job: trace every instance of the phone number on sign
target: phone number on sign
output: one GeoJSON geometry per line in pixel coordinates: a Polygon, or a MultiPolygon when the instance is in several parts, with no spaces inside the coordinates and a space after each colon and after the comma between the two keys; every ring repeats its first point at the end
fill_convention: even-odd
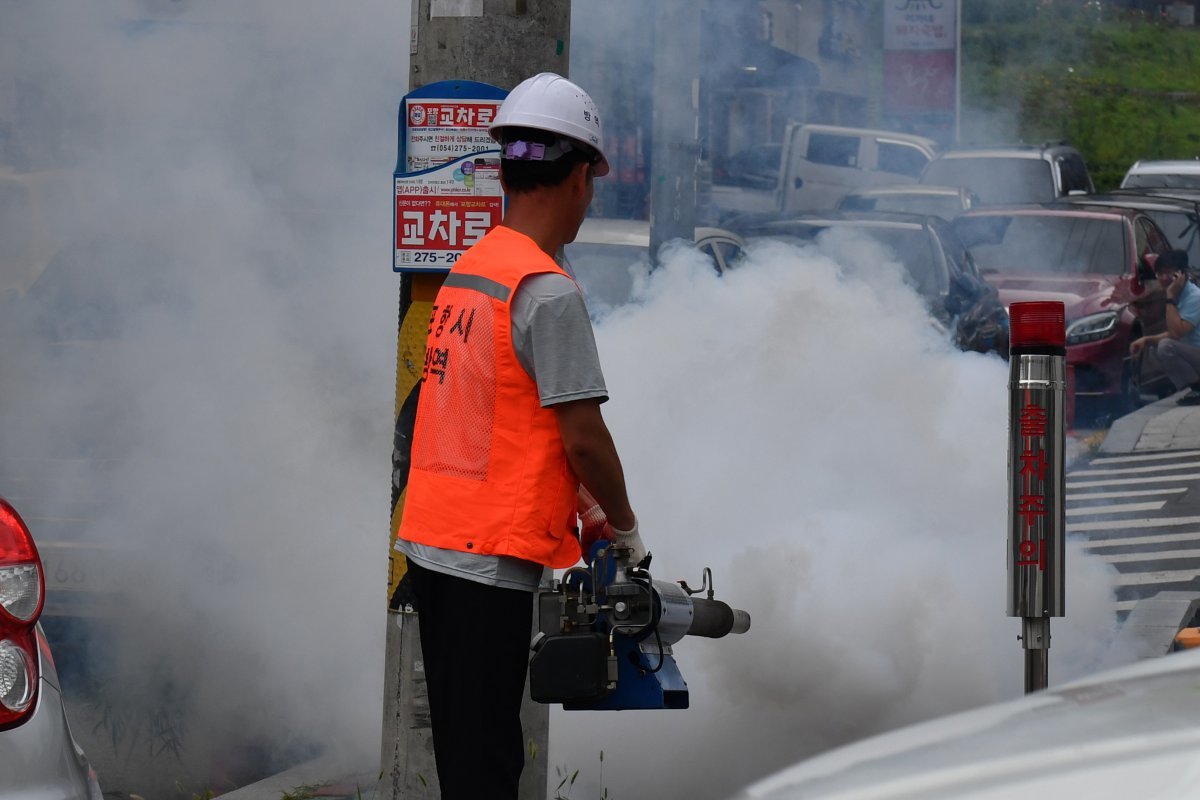
{"type": "Polygon", "coordinates": [[[396,266],[416,265],[435,266],[452,266],[462,255],[461,251],[396,251],[396,266]]]}

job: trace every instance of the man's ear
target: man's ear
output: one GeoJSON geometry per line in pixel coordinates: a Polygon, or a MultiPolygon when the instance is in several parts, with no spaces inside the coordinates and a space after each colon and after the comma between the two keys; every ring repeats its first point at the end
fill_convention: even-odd
{"type": "Polygon", "coordinates": [[[585,162],[580,162],[575,165],[571,173],[571,184],[574,191],[582,195],[587,189],[588,183],[591,178],[591,165],[585,162]]]}

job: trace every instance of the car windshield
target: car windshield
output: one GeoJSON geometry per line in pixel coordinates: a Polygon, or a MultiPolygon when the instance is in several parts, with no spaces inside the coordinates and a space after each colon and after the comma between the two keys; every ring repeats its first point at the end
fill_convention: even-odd
{"type": "Polygon", "coordinates": [[[634,245],[575,242],[565,246],[566,266],[576,279],[589,302],[590,311],[598,312],[627,303],[632,295],[634,274],[648,273],[650,267],[648,247],[634,245]]]}
{"type": "Polygon", "coordinates": [[[1127,176],[1122,183],[1122,188],[1175,188],[1200,189],[1200,174],[1133,174],[1127,176]]]}
{"type": "Polygon", "coordinates": [[[878,229],[865,232],[892,252],[904,267],[919,294],[927,298],[935,298],[944,294],[948,289],[948,282],[944,269],[941,269],[928,234],[922,229],[878,229]]]}
{"type": "Polygon", "coordinates": [[[1094,274],[1121,275],[1129,269],[1123,219],[1057,215],[987,215],[976,217],[961,217],[954,222],[954,229],[973,256],[982,272],[1026,273],[1094,274]]]}
{"type": "Polygon", "coordinates": [[[1189,263],[1193,266],[1200,265],[1200,220],[1196,215],[1181,211],[1148,210],[1147,213],[1158,225],[1166,236],[1174,249],[1186,251],[1189,257],[1189,263]]]}
{"type": "Polygon", "coordinates": [[[921,177],[921,183],[966,187],[978,195],[980,202],[994,204],[1009,204],[1052,201],[1057,196],[1049,164],[1042,159],[998,157],[979,157],[975,158],[946,158],[932,161],[921,177]]]}
{"type": "Polygon", "coordinates": [[[872,239],[885,248],[904,268],[908,277],[908,282],[923,297],[933,300],[945,295],[949,288],[947,275],[942,263],[934,249],[930,236],[922,228],[896,229],[836,225],[832,226],[808,226],[798,229],[794,228],[771,238],[797,244],[811,244],[818,235],[830,229],[840,229],[845,235],[872,239]]]}

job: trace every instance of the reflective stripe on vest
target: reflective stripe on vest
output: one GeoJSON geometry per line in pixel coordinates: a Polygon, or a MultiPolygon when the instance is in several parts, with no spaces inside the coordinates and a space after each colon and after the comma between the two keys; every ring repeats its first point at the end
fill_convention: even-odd
{"type": "Polygon", "coordinates": [[[518,361],[512,342],[511,305],[518,283],[529,275],[548,272],[567,274],[528,237],[499,225],[460,258],[438,292],[430,321],[406,498],[398,536],[407,540],[461,552],[517,557],[560,569],[578,562],[580,551],[575,532],[578,482],[567,461],[553,408],[542,408],[536,384],[518,361]]]}

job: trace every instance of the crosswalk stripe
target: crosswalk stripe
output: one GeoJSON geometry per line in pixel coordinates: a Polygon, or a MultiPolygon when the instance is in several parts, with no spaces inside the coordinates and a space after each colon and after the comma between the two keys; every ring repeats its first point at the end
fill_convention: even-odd
{"type": "Polygon", "coordinates": [[[1107,563],[1126,563],[1166,561],[1192,559],[1190,560],[1200,559],[1200,550],[1176,550],[1174,551],[1164,551],[1136,553],[1114,554],[1109,555],[1099,554],[1107,563]]]}
{"type": "Polygon", "coordinates": [[[1162,464],[1132,467],[1122,467],[1096,470],[1088,469],[1071,471],[1070,475],[1085,477],[1102,475],[1141,474],[1156,472],[1163,472],[1182,469],[1191,469],[1200,467],[1200,460],[1175,464],[1162,464]]]}
{"type": "Polygon", "coordinates": [[[1116,504],[1094,506],[1087,506],[1067,508],[1065,512],[1066,516],[1088,516],[1092,515],[1126,513],[1159,510],[1165,505],[1165,500],[1149,502],[1116,504]]]}
{"type": "Polygon", "coordinates": [[[1171,451],[1155,453],[1095,458],[1089,464],[1107,464],[1141,462],[1145,461],[1190,458],[1200,457],[1200,451],[1189,450],[1191,451],[1171,451]]]}
{"type": "Polygon", "coordinates": [[[1200,524],[1200,517],[1164,517],[1166,518],[1123,520],[1115,520],[1073,523],[1065,525],[1068,533],[1088,531],[1098,531],[1137,528],[1172,527],[1186,525],[1200,524]]]}
{"type": "Polygon", "coordinates": [[[1200,531],[1184,533],[1138,536],[1118,538],[1089,540],[1085,550],[1097,553],[1105,549],[1130,546],[1186,542],[1196,542],[1200,553],[1200,531]]]}
{"type": "Polygon", "coordinates": [[[1199,573],[1194,570],[1177,570],[1173,571],[1137,572],[1119,574],[1116,582],[1118,586],[1136,586],[1157,584],[1180,583],[1189,582],[1197,578],[1199,573]]]}
{"type": "Polygon", "coordinates": [[[1117,486],[1172,482],[1200,479],[1200,473],[1190,473],[1178,475],[1163,475],[1144,477],[1130,478],[1107,479],[1096,481],[1075,481],[1067,480],[1065,484],[1067,489],[1076,489],[1106,486],[1117,486]]]}
{"type": "Polygon", "coordinates": [[[1084,500],[1094,500],[1152,496],[1166,494],[1184,493],[1188,491],[1188,487],[1165,487],[1154,489],[1123,491],[1065,494],[1064,499],[1068,502],[1084,500]]]}
{"type": "MultiPolygon", "coordinates": [[[[1070,522],[1066,526],[1067,532],[1087,539],[1084,549],[1108,563],[1135,570],[1139,567],[1181,565],[1200,559],[1200,517],[1168,517],[1157,519],[1111,519],[1088,521],[1089,518],[1160,511],[1171,497],[1189,492],[1193,481],[1200,480],[1200,452],[1193,451],[1137,454],[1092,459],[1084,468],[1066,473],[1066,514],[1070,522]],[[1162,533],[1155,530],[1178,528],[1192,525],[1192,530],[1162,533]],[[1175,549],[1152,551],[1144,547],[1167,546],[1175,549]],[[1104,532],[1115,532],[1119,538],[1104,538],[1104,532]],[[1134,502],[1105,502],[1130,499],[1134,502]]],[[[1121,572],[1116,579],[1117,586],[1129,590],[1144,587],[1138,593],[1153,592],[1162,586],[1200,581],[1200,568],[1121,572]]],[[[1114,613],[1131,612],[1139,600],[1132,598],[1114,602],[1114,613]]]]}

